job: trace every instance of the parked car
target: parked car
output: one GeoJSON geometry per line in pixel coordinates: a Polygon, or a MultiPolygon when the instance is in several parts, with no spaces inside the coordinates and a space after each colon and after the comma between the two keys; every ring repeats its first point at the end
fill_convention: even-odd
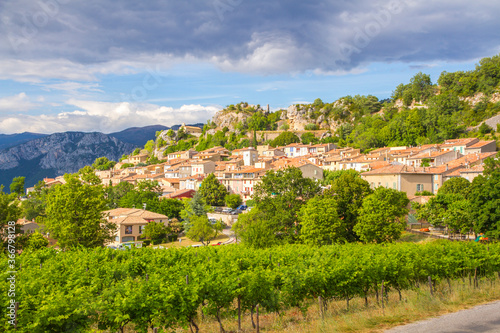
{"type": "Polygon", "coordinates": [[[248,208],[247,205],[241,205],[236,208],[239,210],[246,210],[248,208]]]}
{"type": "Polygon", "coordinates": [[[217,246],[222,245],[222,242],[219,242],[215,244],[210,245],[213,246],[217,246]]]}
{"type": "Polygon", "coordinates": [[[230,208],[225,208],[221,211],[224,213],[228,214],[233,210],[230,208]]]}

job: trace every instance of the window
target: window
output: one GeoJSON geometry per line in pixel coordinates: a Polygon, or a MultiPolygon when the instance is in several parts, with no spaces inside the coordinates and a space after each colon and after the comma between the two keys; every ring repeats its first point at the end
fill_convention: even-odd
{"type": "Polygon", "coordinates": [[[143,231],[145,227],[146,226],[139,226],[139,234],[141,234],[142,236],[143,231]]]}
{"type": "Polygon", "coordinates": [[[386,188],[388,188],[388,182],[386,182],[385,187],[386,188]]]}
{"type": "Polygon", "coordinates": [[[393,189],[396,189],[396,182],[393,182],[393,189]]]}
{"type": "Polygon", "coordinates": [[[135,237],[133,236],[125,236],[123,237],[122,238],[122,242],[130,242],[135,241],[135,237]]]}
{"type": "Polygon", "coordinates": [[[424,191],[424,187],[423,184],[417,184],[417,192],[421,192],[424,191]]]}
{"type": "Polygon", "coordinates": [[[132,234],[132,226],[125,226],[125,234],[132,234]]]}

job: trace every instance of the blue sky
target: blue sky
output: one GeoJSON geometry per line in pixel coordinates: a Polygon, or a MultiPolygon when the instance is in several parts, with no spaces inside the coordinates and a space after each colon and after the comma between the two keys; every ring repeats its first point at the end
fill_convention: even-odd
{"type": "Polygon", "coordinates": [[[429,73],[435,83],[442,71],[471,70],[480,59],[500,53],[500,22],[495,15],[500,12],[500,3],[485,0],[469,1],[364,0],[330,1],[193,0],[188,2],[175,1],[89,0],[5,0],[0,3],[0,133],[38,132],[49,133],[72,130],[112,132],[135,126],[205,122],[224,106],[242,101],[262,105],[269,104],[272,109],[285,108],[294,103],[312,102],[316,97],[331,102],[345,95],[372,94],[382,99],[389,97],[398,83],[407,83],[416,72],[429,73]]]}

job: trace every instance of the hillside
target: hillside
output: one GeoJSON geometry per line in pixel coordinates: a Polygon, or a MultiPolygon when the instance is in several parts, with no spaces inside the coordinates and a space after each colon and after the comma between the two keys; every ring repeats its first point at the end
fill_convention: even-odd
{"type": "Polygon", "coordinates": [[[72,173],[87,165],[91,165],[96,158],[104,156],[111,160],[117,160],[124,154],[130,153],[136,146],[121,141],[111,136],[100,133],[65,132],[53,134],[6,149],[0,151],[0,183],[8,188],[13,178],[17,176],[26,176],[26,187],[31,186],[45,177],[52,177],[66,173],[72,173]]]}
{"type": "Polygon", "coordinates": [[[114,137],[123,142],[132,144],[138,147],[144,146],[148,140],[154,139],[157,131],[168,130],[170,128],[162,125],[150,125],[152,126],[140,127],[134,127],[126,129],[122,131],[108,134],[109,136],[114,137]]]}
{"type": "Polygon", "coordinates": [[[22,143],[27,142],[31,140],[46,136],[46,134],[33,133],[29,132],[23,132],[25,133],[7,134],[0,134],[0,150],[12,147],[22,143]]]}

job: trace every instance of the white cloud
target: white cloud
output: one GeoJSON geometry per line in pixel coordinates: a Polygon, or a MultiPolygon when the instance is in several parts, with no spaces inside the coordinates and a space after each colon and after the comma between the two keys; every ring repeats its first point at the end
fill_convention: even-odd
{"type": "MultiPolygon", "coordinates": [[[[23,92],[16,95],[0,98],[0,111],[12,112],[27,111],[32,109],[38,106],[38,104],[32,102],[24,92],[23,92]]],[[[40,97],[36,100],[40,101],[41,98],[43,102],[43,97],[40,97]]]]}
{"type": "Polygon", "coordinates": [[[160,124],[168,127],[176,124],[205,122],[213,116],[221,108],[217,106],[185,105],[177,109],[171,107],[148,104],[131,103],[127,102],[115,103],[92,101],[86,101],[71,99],[66,104],[79,108],[75,110],[52,115],[19,115],[0,118],[0,133],[17,133],[27,131],[41,133],[50,133],[68,131],[82,131],[86,132],[93,131],[108,133],[119,131],[131,127],[137,127],[160,124]]]}

